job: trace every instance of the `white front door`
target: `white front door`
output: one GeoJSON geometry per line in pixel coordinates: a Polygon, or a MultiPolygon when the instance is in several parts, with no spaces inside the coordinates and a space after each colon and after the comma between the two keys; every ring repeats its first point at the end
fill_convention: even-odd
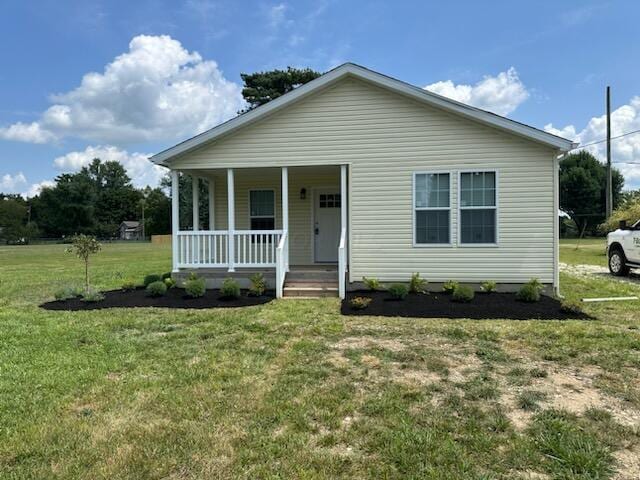
{"type": "Polygon", "coordinates": [[[322,189],[315,191],[314,200],[314,252],[315,262],[337,262],[338,258],[338,245],[340,240],[341,222],[340,208],[341,204],[340,193],[338,189],[322,189]]]}

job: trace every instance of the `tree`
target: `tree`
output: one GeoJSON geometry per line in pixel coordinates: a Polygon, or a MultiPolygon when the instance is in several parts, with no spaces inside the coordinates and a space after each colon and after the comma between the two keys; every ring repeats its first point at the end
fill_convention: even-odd
{"type": "MultiPolygon", "coordinates": [[[[193,227],[193,218],[192,213],[193,209],[192,184],[192,176],[180,174],[179,177],[179,229],[193,227]]],[[[199,216],[201,225],[208,225],[208,188],[205,182],[199,181],[199,216]]],[[[171,177],[168,173],[161,181],[161,188],[171,192],[171,177]]]]}
{"type": "Polygon", "coordinates": [[[152,235],[167,234],[171,233],[171,201],[161,188],[153,188],[148,187],[144,190],[145,202],[145,234],[148,236],[152,235]]]}
{"type": "MultiPolygon", "coordinates": [[[[560,163],[560,208],[569,215],[576,224],[581,236],[586,232],[594,234],[597,232],[597,226],[602,223],[605,217],[606,179],[606,167],[602,164],[589,152],[583,150],[566,156],[560,163]]],[[[612,172],[613,205],[615,209],[621,200],[621,191],[624,184],[624,178],[618,170],[613,167],[612,172]]]]}
{"type": "Polygon", "coordinates": [[[38,230],[35,223],[30,221],[29,216],[30,207],[25,199],[18,195],[8,195],[0,194],[0,238],[7,243],[29,243],[30,239],[38,235],[38,230]]]}
{"type": "Polygon", "coordinates": [[[85,265],[85,292],[88,294],[90,290],[89,283],[89,259],[91,255],[100,251],[101,245],[94,236],[88,235],[80,234],[74,236],[72,239],[72,245],[67,250],[68,253],[74,253],[78,258],[82,259],[85,265]]]}
{"type": "Polygon", "coordinates": [[[267,103],[320,76],[322,74],[308,68],[301,69],[289,67],[285,70],[274,70],[249,74],[241,73],[241,78],[244,83],[242,94],[245,100],[249,103],[248,107],[240,113],[248,111],[267,103]]]}

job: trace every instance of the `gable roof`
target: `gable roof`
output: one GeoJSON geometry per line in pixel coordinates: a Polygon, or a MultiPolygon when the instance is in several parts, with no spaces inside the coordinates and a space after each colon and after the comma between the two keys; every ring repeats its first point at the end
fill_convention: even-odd
{"type": "Polygon", "coordinates": [[[188,152],[231,132],[248,125],[341,79],[350,76],[363,80],[378,86],[415,99],[435,107],[473,120],[557,149],[561,152],[567,152],[578,145],[569,140],[493,113],[451,99],[352,63],[344,63],[315,79],[267,103],[216,126],[206,131],[152,156],[150,159],[157,164],[165,165],[173,158],[188,152]]]}
{"type": "Polygon", "coordinates": [[[120,226],[124,226],[123,225],[127,228],[125,229],[135,229],[140,227],[140,222],[136,221],[122,221],[120,226]]]}

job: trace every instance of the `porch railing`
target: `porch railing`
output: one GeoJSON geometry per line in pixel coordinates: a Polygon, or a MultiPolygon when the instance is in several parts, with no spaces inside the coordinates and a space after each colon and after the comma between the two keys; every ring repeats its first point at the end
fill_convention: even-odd
{"type": "Polygon", "coordinates": [[[341,233],[338,251],[338,265],[339,287],[339,296],[342,300],[345,298],[346,286],[346,228],[342,228],[341,233]]]}
{"type": "Polygon", "coordinates": [[[201,231],[179,231],[177,235],[178,250],[177,248],[178,259],[177,264],[178,268],[229,267],[276,267],[276,249],[281,239],[282,230],[236,231],[231,234],[234,247],[233,259],[229,259],[229,231],[201,231]]]}

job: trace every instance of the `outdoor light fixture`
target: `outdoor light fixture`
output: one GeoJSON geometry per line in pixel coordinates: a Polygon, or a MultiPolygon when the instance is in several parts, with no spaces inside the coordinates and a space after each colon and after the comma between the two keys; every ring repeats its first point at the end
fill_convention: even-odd
{"type": "Polygon", "coordinates": [[[306,198],[306,188],[301,188],[300,193],[300,198],[301,200],[305,200],[306,198]]]}

